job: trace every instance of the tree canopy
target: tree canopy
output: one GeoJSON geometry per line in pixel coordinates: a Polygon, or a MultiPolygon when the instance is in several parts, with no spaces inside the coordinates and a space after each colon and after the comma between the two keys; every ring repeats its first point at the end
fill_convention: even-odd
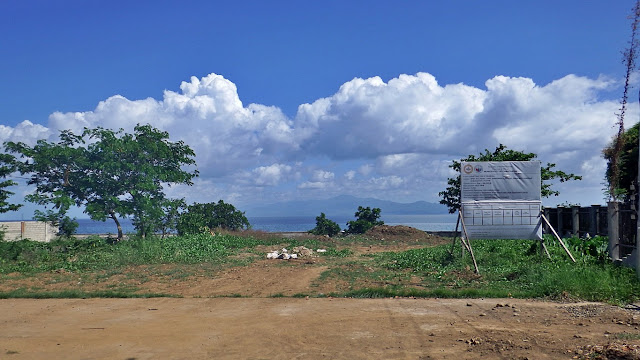
{"type": "Polygon", "coordinates": [[[249,228],[250,224],[244,213],[238,210],[231,204],[225,203],[221,199],[216,203],[196,203],[189,205],[186,212],[180,215],[177,224],[177,230],[180,235],[187,234],[196,234],[206,232],[218,228],[235,231],[249,228]]]}
{"type": "Polygon", "coordinates": [[[316,225],[314,229],[307,231],[310,233],[316,235],[326,235],[332,237],[337,234],[341,232],[340,226],[335,222],[329,219],[327,219],[325,213],[321,213],[320,216],[316,216],[316,225]]]}
{"type": "MultiPolygon", "coordinates": [[[[537,158],[536,153],[527,153],[509,149],[505,145],[501,144],[492,152],[486,149],[477,156],[471,155],[458,161],[454,159],[450,167],[459,174],[461,169],[461,162],[486,161],[530,161],[537,158]]],[[[543,197],[558,196],[560,192],[552,189],[551,180],[557,180],[563,182],[574,180],[581,180],[583,177],[573,174],[568,174],[559,170],[553,170],[557,164],[548,163],[541,168],[541,194],[543,197]]],[[[460,207],[460,174],[447,180],[448,187],[444,191],[438,192],[441,198],[440,203],[447,206],[450,213],[455,213],[460,207]]]]}
{"type": "Polygon", "coordinates": [[[181,215],[186,210],[187,206],[185,201],[182,197],[182,199],[166,199],[161,203],[162,211],[163,215],[158,219],[157,219],[154,227],[154,231],[159,232],[163,238],[168,234],[173,231],[177,231],[178,222],[181,215]]]}
{"type": "Polygon", "coordinates": [[[39,221],[47,222],[58,229],[57,236],[63,236],[68,238],[72,236],[76,231],[79,225],[75,218],[71,219],[68,215],[67,217],[66,214],[67,209],[59,209],[58,211],[54,211],[48,208],[46,211],[35,210],[33,219],[39,221]]]}
{"type": "Polygon", "coordinates": [[[139,235],[144,236],[152,230],[162,216],[162,203],[166,200],[163,187],[178,184],[192,185],[192,179],[198,175],[197,170],[183,170],[184,166],[195,165],[195,152],[182,141],[174,142],[169,141],[169,134],[147,125],[137,125],[132,133],[125,133],[123,129],[116,131],[99,127],[93,129],[85,128],[82,134],[78,135],[67,129],[60,133],[58,142],[39,141],[32,147],[22,143],[5,142],[6,149],[19,155],[23,160],[18,167],[19,172],[32,176],[27,184],[36,185],[36,192],[26,200],[46,205],[51,203],[58,210],[70,203],[85,207],[84,211],[94,220],[105,221],[108,217],[114,220],[118,230],[118,240],[124,236],[117,216],[131,217],[139,235]]]}
{"type": "Polygon", "coordinates": [[[609,146],[602,150],[604,157],[607,162],[607,167],[605,176],[606,180],[609,185],[607,191],[611,197],[624,200],[629,200],[632,194],[631,187],[633,184],[637,189],[638,165],[638,136],[640,123],[637,123],[622,134],[621,140],[621,144],[617,161],[614,161],[616,151],[617,137],[613,139],[609,146]],[[617,171],[613,170],[617,165],[617,171]],[[616,176],[616,181],[613,180],[616,176]]]}
{"type": "Polygon", "coordinates": [[[383,221],[379,220],[381,212],[381,208],[374,208],[358,206],[358,210],[355,214],[356,220],[347,222],[348,229],[345,231],[350,234],[363,234],[370,229],[377,225],[382,225],[385,223],[383,221]]]}
{"type": "Polygon", "coordinates": [[[12,204],[8,202],[9,197],[15,193],[5,189],[11,186],[17,185],[16,181],[9,180],[5,180],[9,175],[16,170],[15,159],[11,154],[6,154],[2,153],[0,156],[0,179],[4,179],[0,183],[0,213],[4,213],[10,211],[16,211],[23,205],[19,204],[12,204]]]}

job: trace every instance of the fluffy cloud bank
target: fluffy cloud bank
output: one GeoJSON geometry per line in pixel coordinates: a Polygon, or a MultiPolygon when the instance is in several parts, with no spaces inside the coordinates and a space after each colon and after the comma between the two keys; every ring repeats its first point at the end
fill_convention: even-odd
{"type": "Polygon", "coordinates": [[[581,186],[599,192],[583,202],[588,203],[602,198],[600,190],[605,165],[599,153],[613,136],[617,101],[599,99],[599,94],[618,85],[607,79],[592,79],[571,75],[542,86],[536,84],[532,79],[497,76],[486,81],[484,89],[461,84],[440,85],[428,72],[414,75],[403,75],[385,82],[378,77],[352,80],[342,85],[337,93],[309,104],[301,104],[294,118],[289,118],[277,107],[258,104],[243,105],[234,83],[220,75],[211,74],[200,79],[194,77],[180,85],[180,91],[165,91],[162,99],[129,100],[117,94],[101,102],[92,111],[51,114],[47,127],[26,121],[15,127],[0,126],[0,139],[33,143],[39,138],[53,139],[61,128],[81,131],[83,127],[103,127],[130,130],[138,123],[148,123],[169,132],[173,140],[184,140],[196,151],[201,184],[216,183],[215,187],[199,187],[199,201],[230,197],[246,205],[254,201],[274,201],[284,198],[337,195],[343,193],[405,201],[425,200],[434,201],[451,173],[447,166],[451,159],[493,148],[501,142],[512,149],[536,152],[543,161],[557,163],[559,168],[586,176],[581,186]]]}

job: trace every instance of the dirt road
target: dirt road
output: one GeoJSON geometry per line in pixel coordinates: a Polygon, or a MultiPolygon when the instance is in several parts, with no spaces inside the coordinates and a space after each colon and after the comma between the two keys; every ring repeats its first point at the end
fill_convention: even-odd
{"type": "Polygon", "coordinates": [[[625,336],[628,343],[639,343],[623,334],[639,334],[640,312],[602,304],[584,303],[561,303],[507,299],[395,299],[265,298],[156,298],[152,299],[104,299],[0,300],[0,359],[270,359],[572,359],[589,345],[603,345],[625,336]]]}

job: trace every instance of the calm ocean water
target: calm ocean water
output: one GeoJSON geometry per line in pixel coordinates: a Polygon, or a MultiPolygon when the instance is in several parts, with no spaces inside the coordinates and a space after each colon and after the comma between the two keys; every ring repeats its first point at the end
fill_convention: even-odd
{"type": "MultiPolygon", "coordinates": [[[[391,215],[383,216],[382,219],[387,225],[404,225],[409,226],[426,231],[453,231],[455,228],[457,214],[442,214],[440,215],[391,215]]],[[[307,231],[315,227],[315,216],[297,216],[293,217],[249,217],[248,219],[254,230],[261,230],[271,232],[296,232],[307,231]]],[[[87,219],[78,219],[79,227],[77,231],[78,234],[116,234],[117,230],[113,221],[100,222],[87,219]]],[[[346,228],[346,223],[355,218],[346,216],[342,217],[328,217],[339,224],[342,229],[346,228]]],[[[130,220],[126,219],[120,220],[124,233],[131,233],[135,231],[130,220]]]]}

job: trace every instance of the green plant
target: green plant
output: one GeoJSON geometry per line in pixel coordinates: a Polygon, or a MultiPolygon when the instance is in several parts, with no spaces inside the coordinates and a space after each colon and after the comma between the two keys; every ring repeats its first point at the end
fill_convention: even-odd
{"type": "Polygon", "coordinates": [[[220,228],[233,231],[250,228],[250,224],[244,213],[238,210],[231,204],[225,203],[222,199],[217,203],[208,203],[202,204],[198,203],[188,206],[187,211],[179,216],[176,227],[179,234],[193,234],[204,233],[216,228],[220,228]]]}
{"type": "Polygon", "coordinates": [[[24,298],[41,299],[70,298],[77,298],[81,299],[90,298],[144,298],[167,297],[176,297],[169,294],[157,293],[147,293],[139,294],[132,291],[99,291],[89,292],[78,290],[67,290],[47,292],[32,292],[21,289],[5,292],[0,292],[0,299],[24,298]]]}
{"type": "Polygon", "coordinates": [[[606,192],[610,198],[630,200],[629,195],[629,190],[638,175],[638,171],[637,167],[638,163],[638,125],[634,126],[629,134],[625,132],[624,126],[624,122],[627,106],[628,96],[631,85],[631,78],[636,69],[636,64],[638,48],[637,32],[640,21],[640,1],[636,1],[633,11],[631,26],[632,30],[628,48],[623,51],[623,63],[626,68],[626,75],[621,102],[621,106],[617,114],[618,120],[616,124],[618,127],[618,131],[611,144],[602,151],[607,162],[606,178],[608,185],[606,192]]]}
{"type": "Polygon", "coordinates": [[[350,221],[347,223],[348,229],[345,231],[350,234],[363,234],[367,231],[373,227],[377,225],[383,225],[384,221],[378,220],[380,216],[381,210],[380,208],[374,208],[358,206],[358,210],[355,214],[356,220],[354,221],[350,221]]]}
{"type": "Polygon", "coordinates": [[[35,210],[34,215],[34,220],[48,222],[58,229],[57,235],[60,236],[71,237],[76,231],[79,225],[75,218],[71,219],[70,217],[65,215],[66,209],[62,208],[57,212],[49,209],[44,212],[39,210],[35,210]]]}
{"type": "Polygon", "coordinates": [[[567,243],[573,250],[578,252],[584,256],[592,257],[598,261],[603,262],[608,260],[608,238],[601,236],[597,236],[590,238],[583,238],[573,237],[565,239],[567,243]]]}
{"type": "MultiPolygon", "coordinates": [[[[409,271],[424,277],[424,282],[430,283],[429,288],[435,288],[445,286],[450,297],[460,292],[477,296],[494,297],[498,296],[562,298],[568,296],[591,301],[605,301],[615,303],[635,302],[640,292],[640,283],[636,277],[633,269],[619,266],[590,255],[589,251],[573,253],[579,262],[574,263],[567,257],[562,247],[554,242],[547,242],[547,247],[551,255],[551,260],[541,256],[538,251],[529,251],[536,245],[534,241],[526,240],[483,240],[473,242],[474,253],[480,270],[480,275],[475,274],[468,268],[472,266],[469,256],[462,257],[450,254],[446,245],[398,252],[377,254],[375,259],[384,267],[393,271],[409,271]]],[[[593,243],[601,244],[601,238],[593,243]]]]}
{"type": "Polygon", "coordinates": [[[26,196],[27,200],[42,204],[53,204],[56,209],[71,203],[85,208],[85,212],[94,220],[104,221],[108,218],[113,219],[118,231],[118,240],[123,239],[123,232],[117,216],[131,216],[139,236],[147,236],[163,214],[161,206],[165,198],[163,190],[164,185],[181,184],[190,185],[199,172],[183,170],[184,166],[195,165],[195,152],[182,141],[174,142],[169,141],[169,134],[147,125],[137,124],[133,133],[124,133],[123,129],[116,131],[99,127],[92,129],[85,128],[79,136],[68,130],[61,131],[58,143],[40,140],[32,147],[23,143],[5,142],[6,150],[20,155],[24,162],[16,162],[17,171],[31,176],[27,184],[36,186],[36,193],[26,196]]]}
{"type": "Polygon", "coordinates": [[[154,226],[154,230],[160,231],[161,235],[163,238],[169,233],[173,231],[177,231],[178,222],[181,214],[186,208],[186,204],[184,199],[165,199],[161,205],[163,211],[163,215],[157,220],[157,224],[154,226]]]}
{"type": "Polygon", "coordinates": [[[620,333],[614,334],[614,336],[615,338],[621,340],[628,340],[626,341],[633,340],[640,340],[640,333],[630,333],[622,332],[624,333],[620,333]]]}
{"type": "MultiPolygon", "coordinates": [[[[0,293],[0,297],[120,297],[137,296],[141,288],[137,285],[159,275],[170,281],[180,281],[188,277],[205,273],[210,276],[224,267],[246,266],[255,259],[254,253],[263,251],[265,245],[290,248],[302,245],[314,249],[321,246],[327,250],[321,257],[322,273],[314,282],[319,292],[327,281],[339,284],[332,296],[383,297],[397,296],[446,297],[456,298],[467,297],[567,298],[616,303],[636,302],[640,293],[640,282],[632,269],[616,265],[608,261],[600,261],[589,242],[575,243],[568,239],[578,263],[572,263],[561,246],[555,241],[547,241],[547,247],[551,255],[551,260],[539,254],[537,241],[525,240],[480,240],[472,242],[480,274],[474,274],[470,255],[460,256],[458,251],[451,253],[449,244],[435,246],[425,243],[423,248],[362,254],[357,251],[365,244],[376,244],[379,249],[386,244],[383,240],[376,243],[359,236],[339,237],[331,239],[312,239],[258,238],[249,236],[197,234],[163,238],[133,237],[126,241],[112,243],[96,236],[85,239],[60,238],[48,243],[25,240],[8,242],[0,240],[0,279],[27,279],[42,273],[55,274],[51,280],[70,285],[55,292],[31,286],[0,293]],[[130,283],[105,285],[104,291],[89,293],[83,292],[74,286],[79,279],[83,282],[103,283],[113,275],[130,279],[130,283]]],[[[301,266],[300,262],[282,262],[275,266],[301,266]]],[[[598,248],[606,241],[602,237],[591,242],[598,248]]],[[[285,296],[274,291],[274,296],[285,296]]]]}
{"type": "Polygon", "coordinates": [[[314,229],[307,231],[310,233],[316,235],[328,235],[329,237],[333,237],[341,231],[340,226],[335,222],[329,219],[327,219],[325,214],[321,212],[321,216],[316,217],[316,225],[314,229]]]}
{"type": "MultiPolygon", "coordinates": [[[[508,149],[501,143],[492,153],[487,149],[482,153],[477,156],[471,155],[459,161],[454,160],[449,167],[460,174],[461,167],[461,162],[486,161],[529,161],[533,160],[538,156],[534,153],[528,153],[508,149]]],[[[559,170],[554,171],[553,169],[556,165],[548,162],[547,165],[541,169],[541,194],[543,197],[558,196],[559,192],[551,189],[551,184],[547,182],[556,179],[562,182],[573,180],[581,180],[582,177],[574,174],[568,174],[559,170]]],[[[460,207],[460,175],[455,176],[457,177],[449,178],[447,182],[449,186],[445,190],[438,193],[441,198],[440,203],[447,206],[450,213],[455,213],[460,207]]]]}
{"type": "MultiPolygon", "coordinates": [[[[17,185],[17,183],[11,180],[4,180],[0,182],[0,213],[4,213],[10,211],[15,211],[19,209],[23,205],[19,204],[12,204],[7,201],[10,196],[14,194],[13,192],[6,190],[6,188],[12,186],[17,185]]],[[[0,153],[0,179],[6,179],[6,177],[16,170],[16,163],[13,155],[4,153],[0,153]]]]}
{"type": "Polygon", "coordinates": [[[606,180],[609,185],[607,191],[609,195],[616,199],[629,200],[632,193],[630,189],[635,184],[638,173],[638,136],[640,123],[637,123],[621,134],[619,139],[616,137],[603,151],[604,158],[607,162],[606,176],[606,180]],[[616,149],[617,145],[621,148],[616,149]]]}
{"type": "Polygon", "coordinates": [[[338,250],[334,248],[328,248],[326,252],[322,253],[318,253],[322,256],[334,257],[339,258],[345,258],[351,256],[353,253],[353,251],[349,249],[345,248],[345,249],[338,250]]]}

